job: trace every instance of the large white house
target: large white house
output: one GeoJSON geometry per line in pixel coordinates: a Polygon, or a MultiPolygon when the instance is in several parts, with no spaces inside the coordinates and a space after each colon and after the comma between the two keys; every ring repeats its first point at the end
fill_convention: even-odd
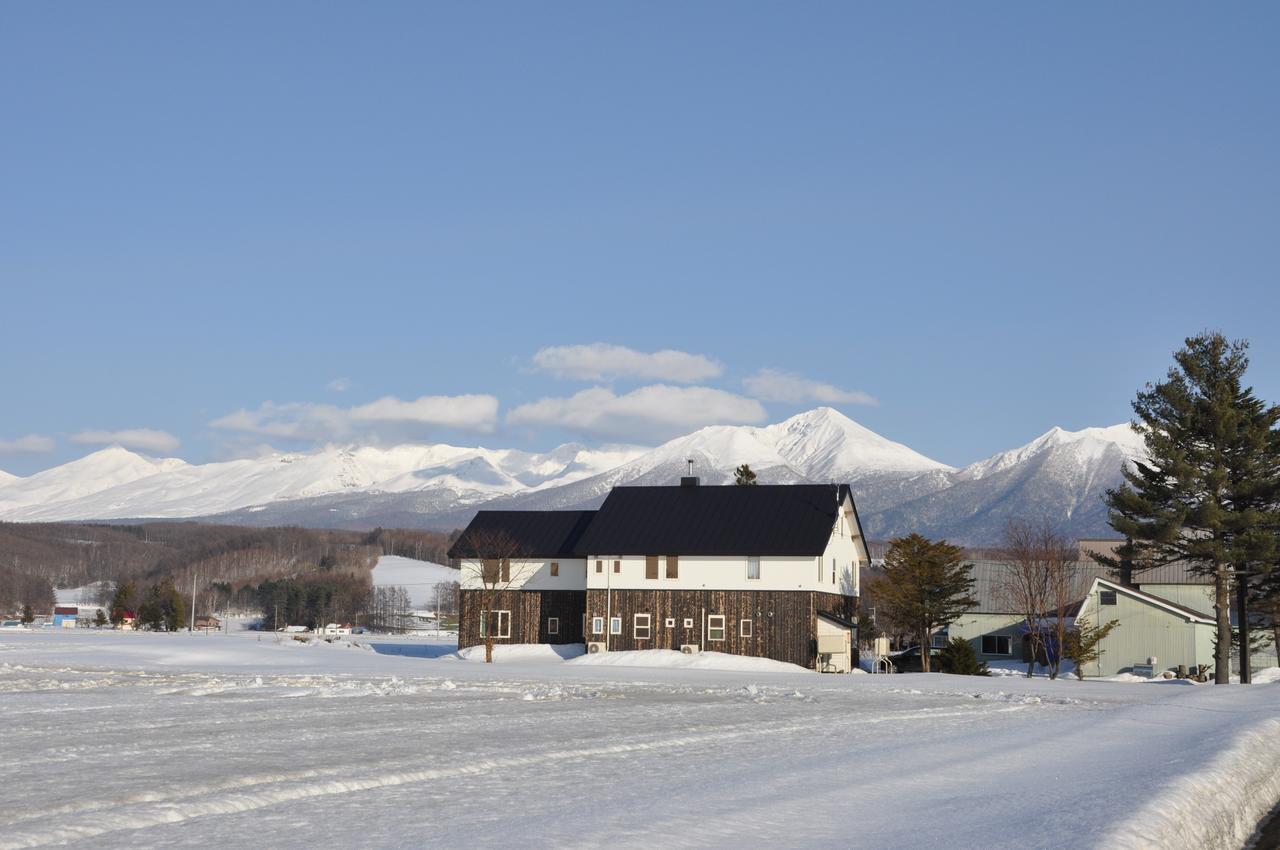
{"type": "Polygon", "coordinates": [[[615,487],[598,511],[481,511],[449,552],[462,566],[459,641],[463,647],[482,643],[489,632],[500,642],[587,643],[591,651],[650,649],[712,650],[764,657],[825,669],[848,670],[855,661],[854,621],[857,611],[859,571],[870,561],[853,498],[848,485],[701,486],[692,476],[675,487],[615,487]]]}

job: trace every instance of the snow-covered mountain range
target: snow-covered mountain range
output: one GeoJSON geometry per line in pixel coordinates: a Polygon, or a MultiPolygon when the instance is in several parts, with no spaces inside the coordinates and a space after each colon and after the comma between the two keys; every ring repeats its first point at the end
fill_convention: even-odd
{"type": "Polygon", "coordinates": [[[450,528],[463,524],[477,508],[579,508],[597,506],[612,486],[623,484],[669,484],[685,473],[689,458],[705,484],[726,484],[739,464],[748,463],[764,483],[843,481],[853,484],[868,536],[878,539],[913,530],[972,544],[994,542],[1007,515],[1047,513],[1080,537],[1107,533],[1101,492],[1119,482],[1122,463],[1141,454],[1141,440],[1125,425],[1070,432],[1055,428],[1024,446],[957,470],[874,433],[831,408],[818,408],[765,427],[711,426],[649,450],[629,447],[594,449],[571,443],[545,453],[438,445],[405,445],[392,448],[330,447],[315,451],[196,465],[177,459],[152,459],[115,446],[25,478],[0,476],[0,521],[27,521],[210,518],[234,523],[361,527],[378,525],[450,528]]]}

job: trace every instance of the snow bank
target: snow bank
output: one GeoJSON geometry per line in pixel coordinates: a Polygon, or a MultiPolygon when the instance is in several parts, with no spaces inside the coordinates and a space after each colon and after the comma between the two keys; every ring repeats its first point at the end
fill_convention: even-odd
{"type": "MultiPolygon", "coordinates": [[[[494,649],[494,663],[504,663],[538,661],[547,661],[558,662],[582,656],[586,650],[582,644],[564,644],[560,645],[538,644],[495,644],[494,649]]],[[[485,662],[485,647],[480,645],[466,648],[445,657],[474,662],[485,662]]]]}
{"type": "Polygon", "coordinates": [[[1280,720],[1269,718],[1234,736],[1234,743],[1209,764],[1176,780],[1153,798],[1100,846],[1118,850],[1144,850],[1151,847],[1197,850],[1232,850],[1243,846],[1261,821],[1280,799],[1280,720]]]}
{"type": "Polygon", "coordinates": [[[1252,675],[1252,682],[1255,684],[1263,684],[1276,683],[1280,682],[1280,667],[1271,667],[1260,670],[1252,675]]]}
{"type": "Polygon", "coordinates": [[[689,655],[673,650],[642,650],[638,651],[620,651],[581,656],[570,660],[569,664],[588,666],[657,667],[663,668],[736,671],[742,672],[813,673],[807,669],[793,664],[762,658],[755,658],[716,652],[701,652],[689,655]]]}

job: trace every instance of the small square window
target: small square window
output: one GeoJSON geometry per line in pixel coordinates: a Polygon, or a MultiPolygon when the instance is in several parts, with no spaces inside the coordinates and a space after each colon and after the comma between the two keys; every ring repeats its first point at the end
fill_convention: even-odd
{"type": "Polygon", "coordinates": [[[683,623],[684,628],[688,629],[693,627],[694,622],[692,618],[684,618],[683,623]]]}
{"type": "Polygon", "coordinates": [[[559,575],[559,566],[560,566],[558,562],[551,562],[550,567],[550,575],[554,577],[559,575]]]}
{"type": "Polygon", "coordinates": [[[622,617],[612,617],[610,621],[610,635],[620,635],[622,632],[622,617]]]}
{"type": "Polygon", "coordinates": [[[674,628],[676,623],[675,618],[665,618],[665,628],[674,628]]]}
{"type": "Polygon", "coordinates": [[[547,619],[547,633],[550,635],[559,635],[559,618],[555,617],[552,617],[547,619]]]}
{"type": "Polygon", "coordinates": [[[1113,606],[1117,604],[1117,593],[1113,590],[1100,590],[1099,595],[1099,603],[1102,605],[1113,606]]]}

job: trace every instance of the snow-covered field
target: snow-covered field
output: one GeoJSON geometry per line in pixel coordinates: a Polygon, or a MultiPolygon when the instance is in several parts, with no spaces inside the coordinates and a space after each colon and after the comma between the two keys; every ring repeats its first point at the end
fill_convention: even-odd
{"type": "Polygon", "coordinates": [[[670,657],[587,657],[517,648],[491,666],[461,658],[447,645],[418,640],[309,645],[257,634],[168,635],[79,632],[0,633],[0,850],[66,843],[86,847],[268,846],[272,847],[691,846],[1075,848],[1238,847],[1280,793],[1280,685],[1215,686],[965,678],[931,675],[823,676],[787,666],[705,658],[704,669],[670,657]]]}
{"type": "Polygon", "coordinates": [[[461,581],[461,572],[444,565],[397,556],[384,556],[379,558],[372,572],[372,579],[374,586],[403,586],[410,595],[414,607],[428,608],[435,604],[435,585],[440,582],[461,581]]]}

